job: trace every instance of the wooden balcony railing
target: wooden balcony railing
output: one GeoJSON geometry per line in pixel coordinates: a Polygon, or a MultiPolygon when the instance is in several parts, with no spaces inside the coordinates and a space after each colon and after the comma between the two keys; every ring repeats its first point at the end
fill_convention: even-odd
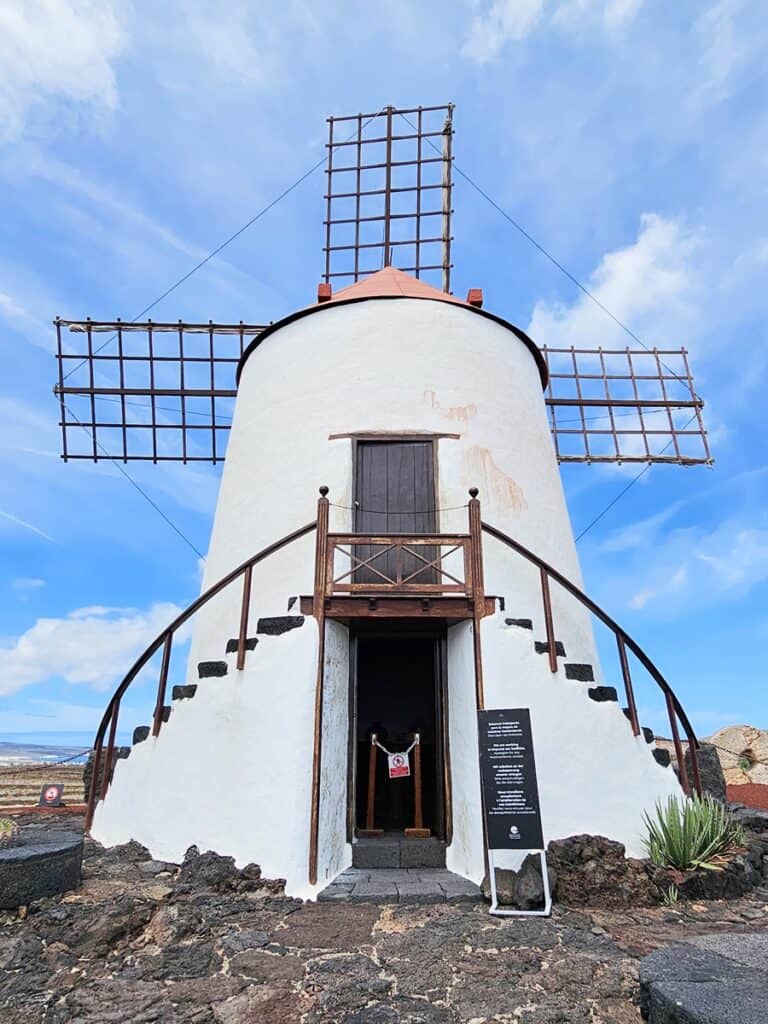
{"type": "Polygon", "coordinates": [[[460,595],[471,599],[474,594],[473,562],[471,556],[471,538],[469,534],[389,534],[385,536],[354,533],[329,533],[327,537],[325,594],[328,598],[339,595],[399,594],[423,596],[460,595]]]}

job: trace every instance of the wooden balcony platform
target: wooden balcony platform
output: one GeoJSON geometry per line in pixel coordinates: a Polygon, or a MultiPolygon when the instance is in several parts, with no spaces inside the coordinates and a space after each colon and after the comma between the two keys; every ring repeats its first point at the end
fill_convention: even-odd
{"type": "MultiPolygon", "coordinates": [[[[386,594],[377,596],[373,585],[368,595],[339,595],[324,598],[323,611],[325,617],[348,623],[352,620],[366,618],[407,619],[441,619],[454,622],[472,619],[475,613],[474,599],[463,596],[423,596],[386,594]]],[[[301,613],[305,615],[316,614],[313,596],[300,596],[301,613]]],[[[495,605],[495,597],[485,596],[482,616],[493,614],[495,605]]]]}

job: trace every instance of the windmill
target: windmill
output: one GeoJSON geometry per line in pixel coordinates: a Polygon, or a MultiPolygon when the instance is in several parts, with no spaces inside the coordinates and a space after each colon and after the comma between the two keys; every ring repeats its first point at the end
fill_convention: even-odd
{"type": "Polygon", "coordinates": [[[549,348],[485,307],[481,288],[460,299],[451,290],[453,105],[330,118],[327,149],[324,273],[313,304],[271,324],[56,320],[63,459],[225,463],[201,596],[153,642],[118,685],[97,732],[88,806],[88,826],[106,844],[139,839],[160,859],[177,860],[190,844],[206,845],[288,879],[289,891],[314,897],[350,864],[441,863],[478,882],[484,867],[475,712],[513,705],[530,707],[537,745],[542,809],[548,838],[589,831],[615,837],[637,852],[642,812],[670,793],[700,789],[694,732],[668,681],[634,639],[585,593],[557,465],[569,462],[708,464],[712,459],[685,349],[549,348]],[[130,757],[120,759],[116,739],[121,700],[154,657],[160,658],[153,723],[136,731],[130,757]],[[639,668],[668,713],[679,774],[639,720],[635,688],[639,668]],[[415,743],[413,787],[399,790],[378,770],[381,750],[415,743]],[[194,618],[189,677],[168,693],[172,649],[180,628],[194,618]],[[625,706],[600,665],[592,629],[593,619],[613,635],[625,706]],[[178,772],[222,820],[191,817],[175,796],[178,772]],[[248,780],[245,809],[239,806],[238,780],[248,780]]]}

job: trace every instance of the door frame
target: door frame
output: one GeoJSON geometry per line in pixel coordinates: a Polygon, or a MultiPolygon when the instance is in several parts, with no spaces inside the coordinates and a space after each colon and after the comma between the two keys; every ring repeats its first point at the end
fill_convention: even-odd
{"type": "Polygon", "coordinates": [[[435,794],[437,800],[436,817],[441,826],[440,830],[434,829],[434,834],[450,845],[453,832],[451,771],[449,729],[449,710],[447,667],[447,637],[448,623],[442,620],[434,620],[430,622],[380,619],[367,621],[363,619],[350,625],[348,709],[347,800],[347,843],[354,843],[356,834],[357,768],[358,737],[357,732],[358,647],[359,637],[384,637],[392,639],[422,637],[433,640],[435,648],[434,666],[435,682],[436,754],[440,779],[435,794]]]}

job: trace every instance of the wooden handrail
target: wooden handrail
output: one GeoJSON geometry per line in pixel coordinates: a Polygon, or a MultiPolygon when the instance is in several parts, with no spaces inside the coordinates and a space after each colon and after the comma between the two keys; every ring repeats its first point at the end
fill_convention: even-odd
{"type": "MultiPolygon", "coordinates": [[[[627,691],[630,720],[636,736],[639,732],[636,707],[626,656],[625,648],[630,649],[664,693],[677,757],[681,783],[686,793],[690,792],[683,752],[678,733],[677,720],[681,723],[688,739],[693,779],[693,787],[698,795],[702,794],[697,752],[700,744],[685,712],[671,687],[653,661],[623,628],[603,609],[565,576],[527,548],[494,526],[483,521],[482,529],[485,533],[509,547],[539,569],[541,575],[546,613],[549,595],[548,580],[554,580],[606,625],[615,635],[619,648],[622,672],[627,691]]],[[[553,628],[547,625],[547,641],[551,659],[556,650],[553,628]]],[[[551,607],[549,613],[551,624],[551,607]]]]}
{"type": "MultiPolygon", "coordinates": [[[[97,730],[94,745],[93,769],[87,802],[85,827],[87,831],[91,826],[97,798],[99,769],[106,730],[110,727],[103,781],[99,798],[103,799],[108,788],[111,774],[117,723],[121,699],[130,685],[148,662],[163,647],[164,654],[153,721],[153,736],[158,734],[162,721],[165,690],[172,638],[178,629],[183,625],[203,606],[241,576],[245,576],[249,584],[253,567],[290,544],[315,530],[318,522],[312,521],[264,548],[241,564],[210,587],[176,617],[155,639],[137,659],[118,685],[109,702],[97,730]]],[[[245,642],[242,611],[238,643],[238,668],[242,668],[242,651],[245,642]]],[[[243,605],[247,605],[250,598],[250,585],[243,593],[243,605]]]]}

